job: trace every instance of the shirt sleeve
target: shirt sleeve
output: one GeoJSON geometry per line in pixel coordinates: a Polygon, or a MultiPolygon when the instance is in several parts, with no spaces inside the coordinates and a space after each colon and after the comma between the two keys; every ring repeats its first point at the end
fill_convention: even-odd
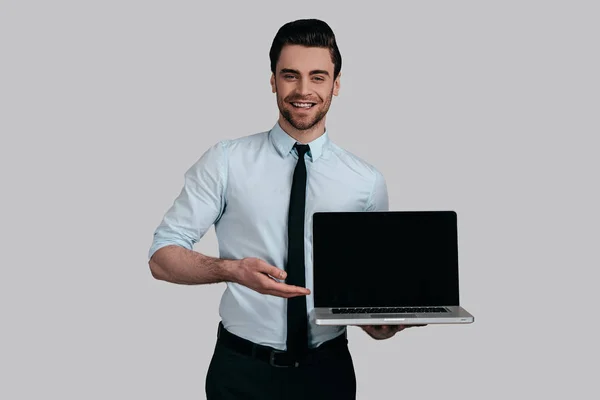
{"type": "Polygon", "coordinates": [[[377,170],[375,170],[375,179],[370,197],[367,203],[366,211],[389,211],[389,203],[388,192],[386,182],[384,176],[377,170]]]}
{"type": "Polygon", "coordinates": [[[191,250],[196,242],[202,238],[209,229],[221,216],[225,207],[225,193],[227,174],[227,161],[226,146],[224,142],[220,142],[206,151],[197,162],[188,169],[184,176],[184,185],[180,193],[166,213],[154,233],[153,241],[148,254],[149,260],[158,249],[169,245],[178,245],[191,250]]]}

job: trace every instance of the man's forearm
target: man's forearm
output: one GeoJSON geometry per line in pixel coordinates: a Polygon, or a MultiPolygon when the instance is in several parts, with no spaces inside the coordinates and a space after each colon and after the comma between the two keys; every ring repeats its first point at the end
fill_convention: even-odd
{"type": "Polygon", "coordinates": [[[149,262],[150,269],[154,278],[174,283],[187,285],[216,283],[226,281],[235,281],[235,268],[237,260],[226,260],[207,256],[197,252],[175,245],[172,245],[161,248],[155,252],[149,262]]]}

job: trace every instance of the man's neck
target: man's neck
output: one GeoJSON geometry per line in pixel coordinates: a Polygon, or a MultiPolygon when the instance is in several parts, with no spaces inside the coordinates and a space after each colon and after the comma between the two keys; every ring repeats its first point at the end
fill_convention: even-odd
{"type": "Polygon", "coordinates": [[[280,114],[279,119],[279,124],[283,131],[284,131],[298,142],[305,144],[311,142],[324,134],[325,130],[325,116],[316,124],[308,130],[299,130],[295,128],[280,114]]]}

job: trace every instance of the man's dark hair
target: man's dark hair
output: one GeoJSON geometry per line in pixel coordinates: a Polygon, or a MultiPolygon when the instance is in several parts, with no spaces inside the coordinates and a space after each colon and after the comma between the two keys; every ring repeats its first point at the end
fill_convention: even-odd
{"type": "Polygon", "coordinates": [[[332,61],[334,65],[334,79],[337,78],[342,66],[342,59],[336,41],[334,33],[326,22],[316,19],[302,19],[287,23],[280,28],[274,39],[269,53],[271,65],[271,70],[275,75],[276,69],[276,65],[283,47],[286,45],[301,45],[309,47],[315,47],[328,48],[330,52],[332,61]]]}

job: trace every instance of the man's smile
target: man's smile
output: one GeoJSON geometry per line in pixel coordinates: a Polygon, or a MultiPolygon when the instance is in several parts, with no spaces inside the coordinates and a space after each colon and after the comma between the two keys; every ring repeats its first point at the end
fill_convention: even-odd
{"type": "Polygon", "coordinates": [[[309,109],[313,107],[316,103],[308,102],[291,102],[292,103],[289,103],[293,105],[293,107],[301,109],[309,109]]]}

